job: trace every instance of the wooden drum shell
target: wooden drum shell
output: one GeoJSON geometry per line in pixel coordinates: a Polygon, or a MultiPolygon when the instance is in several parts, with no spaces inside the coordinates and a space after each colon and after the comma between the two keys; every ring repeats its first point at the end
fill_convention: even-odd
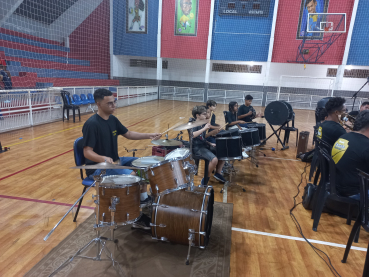
{"type": "Polygon", "coordinates": [[[111,206],[111,197],[115,196],[120,198],[119,202],[116,206],[115,219],[114,221],[119,225],[125,225],[129,221],[133,221],[140,216],[140,186],[138,182],[129,186],[121,187],[107,188],[100,185],[99,190],[100,203],[99,212],[99,222],[111,222],[111,213],[109,210],[109,206],[111,206]]]}
{"type": "Polygon", "coordinates": [[[157,197],[156,200],[157,206],[154,206],[152,214],[152,224],[157,226],[152,226],[152,234],[154,239],[160,239],[163,237],[170,242],[188,245],[189,229],[193,229],[195,232],[193,244],[204,249],[208,243],[211,229],[213,213],[214,194],[212,187],[202,188],[194,187],[194,191],[181,190],[177,191],[157,197]],[[207,235],[199,235],[199,232],[205,232],[207,235]],[[201,213],[202,208],[208,213],[201,213]],[[166,226],[164,227],[159,227],[160,223],[166,226]],[[201,219],[201,228],[200,225],[200,217],[201,219]],[[202,206],[204,202],[204,208],[202,206]]]}

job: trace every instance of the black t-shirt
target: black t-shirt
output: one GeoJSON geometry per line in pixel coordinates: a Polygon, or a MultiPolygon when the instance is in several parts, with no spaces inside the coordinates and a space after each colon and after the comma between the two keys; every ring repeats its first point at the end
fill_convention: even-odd
{"type": "MultiPolygon", "coordinates": [[[[83,142],[83,147],[92,147],[94,152],[100,155],[112,158],[114,162],[119,159],[118,151],[117,142],[118,135],[123,135],[127,133],[128,129],[124,126],[121,123],[114,115],[110,115],[108,120],[105,120],[97,114],[95,114],[88,119],[85,123],[82,130],[84,143],[83,142]]],[[[91,175],[96,170],[86,170],[86,175],[91,175]]],[[[97,163],[87,159],[86,160],[87,165],[95,164],[97,163]]]]}
{"type": "Polygon", "coordinates": [[[360,182],[357,169],[359,169],[369,174],[369,138],[361,134],[355,132],[351,132],[340,137],[334,145],[332,149],[332,157],[336,165],[336,186],[338,193],[344,196],[351,196],[360,193],[360,182]]]}
{"type": "MultiPolygon", "coordinates": [[[[240,106],[238,110],[238,116],[244,115],[251,111],[253,111],[253,109],[251,105],[249,106],[247,106],[243,104],[243,105],[240,106]]],[[[239,120],[242,120],[246,122],[251,122],[255,117],[255,115],[253,114],[250,115],[239,120]]]]}
{"type": "MultiPolygon", "coordinates": [[[[216,118],[215,114],[212,114],[212,117],[210,119],[210,125],[213,126],[217,126],[216,122],[215,124],[216,118]]],[[[211,129],[211,128],[207,131],[210,132],[214,130],[215,129],[211,129]]]]}
{"type": "MultiPolygon", "coordinates": [[[[324,121],[318,128],[318,130],[317,137],[322,140],[329,144],[332,148],[334,144],[342,135],[346,134],[346,132],[344,128],[338,123],[333,121],[324,121]]],[[[330,152],[330,149],[326,149],[329,150],[330,152]]]]}
{"type": "MultiPolygon", "coordinates": [[[[229,123],[227,124],[234,122],[234,121],[238,121],[236,113],[227,112],[226,119],[226,123],[229,123]]],[[[228,125],[227,128],[228,130],[228,125]]]]}
{"type": "MultiPolygon", "coordinates": [[[[193,148],[197,148],[206,147],[207,145],[206,138],[205,140],[206,131],[205,131],[200,134],[200,135],[195,138],[193,138],[193,148]]],[[[203,126],[199,126],[192,128],[193,133],[202,129],[206,125],[201,125],[203,126]]]]}

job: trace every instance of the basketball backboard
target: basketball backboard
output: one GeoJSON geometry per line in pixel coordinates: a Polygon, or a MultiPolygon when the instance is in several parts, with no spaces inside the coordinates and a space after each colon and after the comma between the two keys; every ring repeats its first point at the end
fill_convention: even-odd
{"type": "Polygon", "coordinates": [[[345,33],[346,31],[346,13],[308,13],[307,26],[307,33],[345,33]]]}

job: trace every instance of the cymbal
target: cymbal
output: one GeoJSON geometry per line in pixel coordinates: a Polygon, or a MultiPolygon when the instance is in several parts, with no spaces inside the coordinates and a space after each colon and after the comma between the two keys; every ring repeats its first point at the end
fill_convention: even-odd
{"type": "Polygon", "coordinates": [[[207,120],[196,120],[198,121],[190,122],[186,123],[178,126],[179,127],[177,127],[172,130],[179,131],[195,128],[193,127],[195,127],[203,125],[209,123],[209,121],[207,120]]]}
{"type": "Polygon", "coordinates": [[[150,142],[156,145],[165,146],[181,146],[183,142],[175,140],[160,139],[158,140],[154,140],[150,142]]]}
{"type": "Polygon", "coordinates": [[[136,169],[137,171],[137,168],[133,167],[123,166],[116,164],[115,164],[104,162],[100,163],[99,163],[92,165],[88,165],[71,167],[71,169],[102,169],[100,170],[107,169],[136,169]]]}

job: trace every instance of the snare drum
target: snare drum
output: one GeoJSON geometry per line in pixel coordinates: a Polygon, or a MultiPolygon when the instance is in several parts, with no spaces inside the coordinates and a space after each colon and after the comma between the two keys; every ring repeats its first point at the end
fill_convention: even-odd
{"type": "Polygon", "coordinates": [[[98,213],[99,222],[104,223],[111,223],[111,213],[109,209],[111,205],[111,197],[115,196],[119,198],[119,203],[116,204],[115,221],[118,225],[122,225],[131,224],[139,218],[140,214],[140,185],[141,177],[130,175],[111,175],[109,176],[105,176],[99,187],[99,209],[98,213]]]}
{"type": "MultiPolygon", "coordinates": [[[[147,169],[148,167],[158,163],[164,161],[164,157],[156,156],[148,156],[146,157],[141,157],[131,162],[132,166],[142,169],[147,169]]],[[[140,172],[143,172],[145,179],[148,180],[148,178],[147,171],[143,170],[140,172]]]]}
{"type": "Polygon", "coordinates": [[[251,124],[248,124],[248,127],[251,128],[257,128],[259,133],[259,137],[261,141],[265,140],[266,138],[266,125],[262,123],[255,123],[251,124]]]}
{"type": "Polygon", "coordinates": [[[242,139],[243,148],[244,147],[249,147],[256,146],[260,145],[260,142],[258,129],[254,128],[243,128],[240,132],[242,139]]]}
{"type": "Polygon", "coordinates": [[[171,152],[165,156],[165,160],[176,161],[182,161],[183,168],[185,169],[186,175],[190,175],[191,173],[195,173],[196,169],[196,166],[194,161],[191,156],[190,151],[188,148],[179,148],[171,152]]]}
{"type": "Polygon", "coordinates": [[[169,193],[178,190],[186,188],[189,186],[191,180],[190,176],[186,174],[182,161],[176,160],[165,160],[160,162],[145,169],[150,183],[150,187],[151,193],[155,195],[159,195],[169,193]]]}
{"type": "Polygon", "coordinates": [[[208,243],[212,225],[213,213],[214,193],[211,185],[204,188],[195,187],[193,191],[189,191],[183,190],[157,197],[156,201],[153,205],[152,220],[151,224],[152,228],[152,233],[153,239],[155,239],[188,245],[190,240],[188,239],[190,231],[195,232],[194,245],[204,249],[208,243]]]}
{"type": "Polygon", "coordinates": [[[238,128],[236,129],[222,130],[215,136],[218,137],[226,137],[239,136],[239,130],[238,128]]]}
{"type": "Polygon", "coordinates": [[[233,137],[224,137],[216,138],[216,155],[219,160],[238,160],[242,159],[242,141],[241,136],[235,136],[233,137]]]}

